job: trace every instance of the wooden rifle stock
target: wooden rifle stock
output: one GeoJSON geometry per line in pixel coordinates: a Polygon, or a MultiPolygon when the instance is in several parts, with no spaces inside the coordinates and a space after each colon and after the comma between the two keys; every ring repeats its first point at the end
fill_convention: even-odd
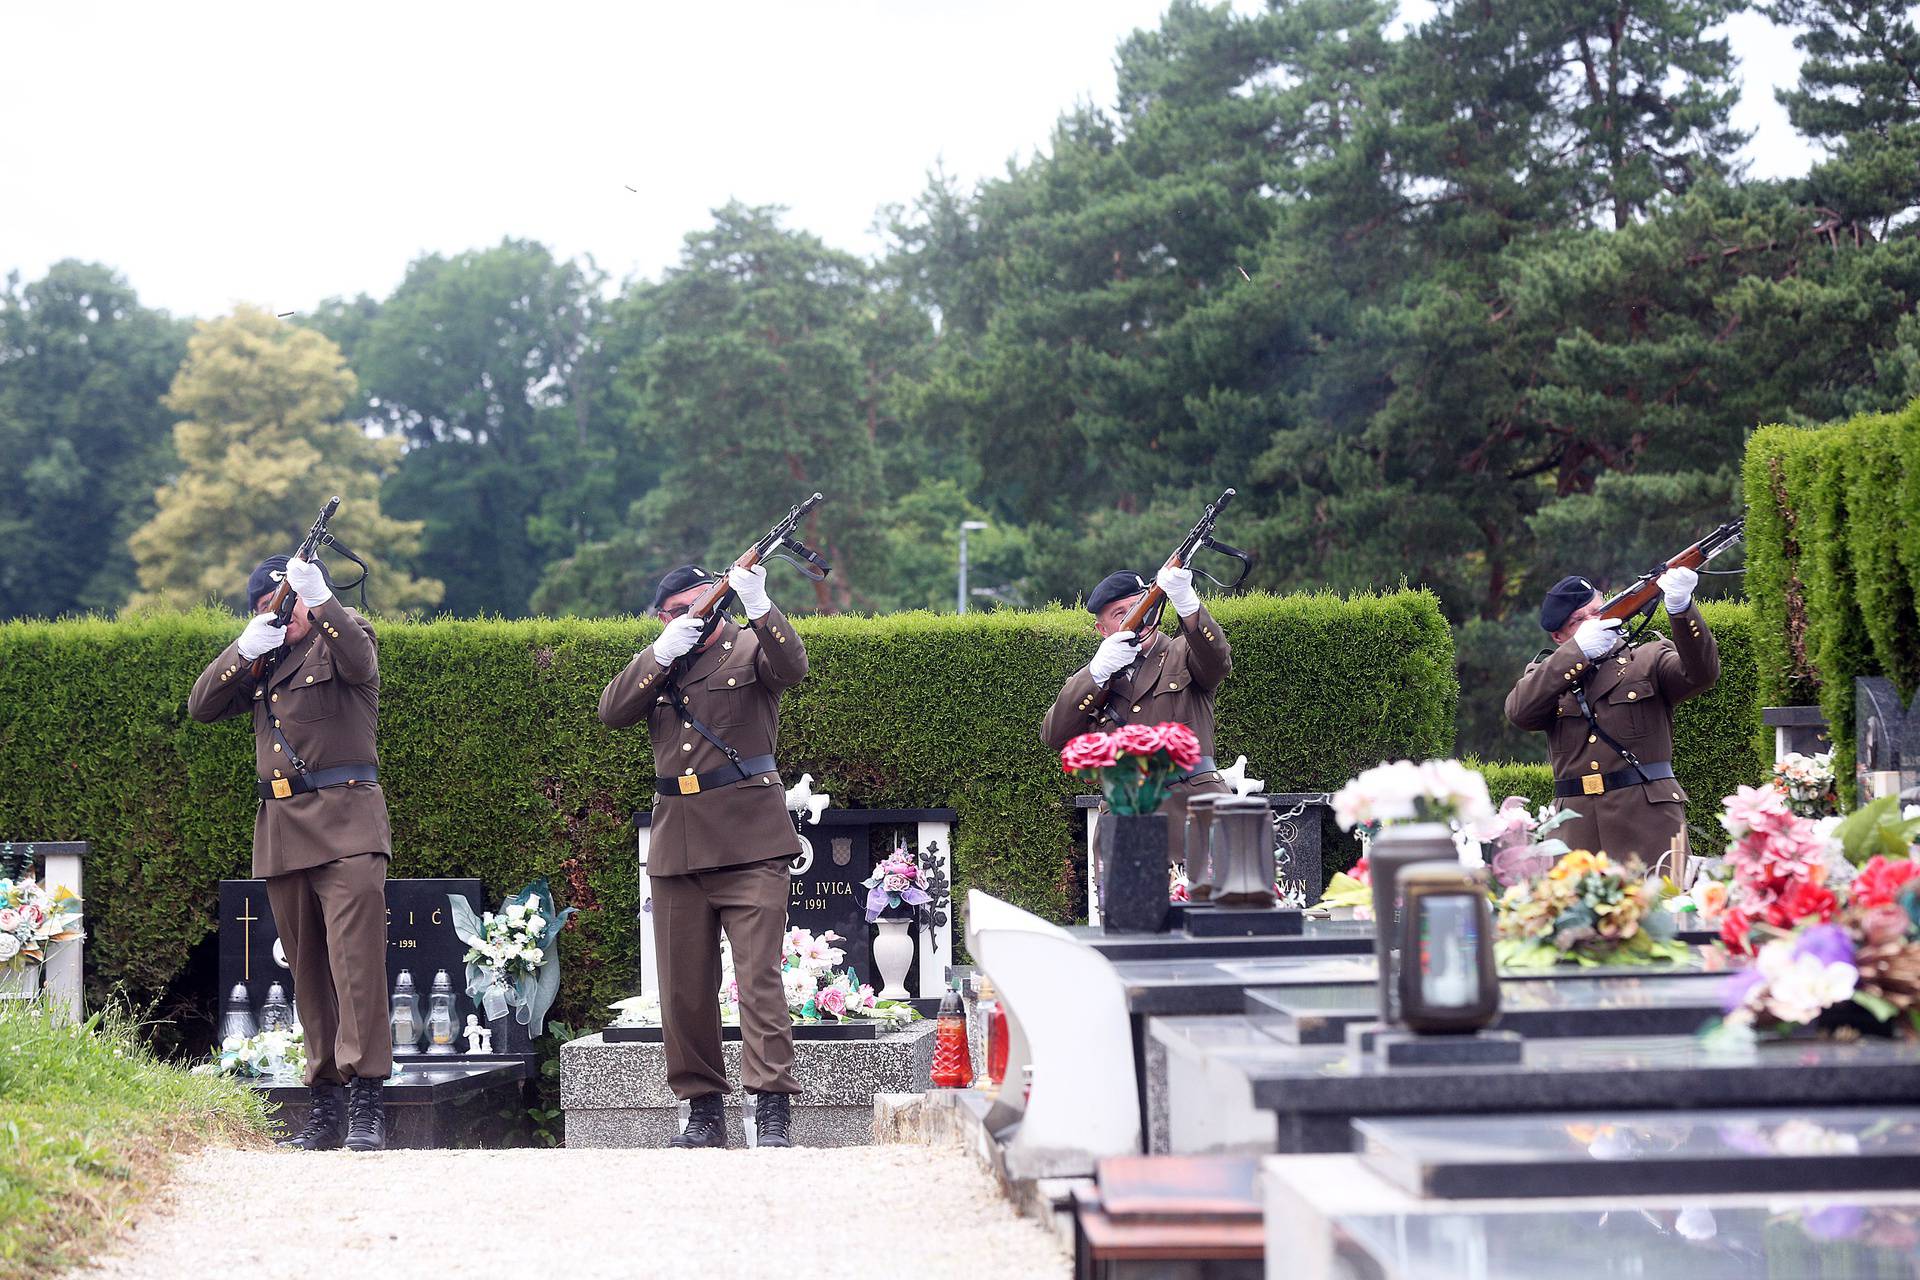
{"type": "Polygon", "coordinates": [[[1658,577],[1669,569],[1679,567],[1697,571],[1708,562],[1741,540],[1744,535],[1744,516],[1721,526],[1638,578],[1632,585],[1605,601],[1598,616],[1624,621],[1642,614],[1650,615],[1662,594],[1658,585],[1658,577]]]}

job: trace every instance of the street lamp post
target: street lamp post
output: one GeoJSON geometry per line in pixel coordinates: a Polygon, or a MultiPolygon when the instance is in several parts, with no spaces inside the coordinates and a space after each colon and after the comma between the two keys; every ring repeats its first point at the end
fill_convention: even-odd
{"type": "Polygon", "coordinates": [[[970,531],[982,530],[988,527],[987,522],[974,520],[962,521],[959,527],[959,543],[957,612],[963,614],[967,611],[969,594],[967,584],[968,558],[968,535],[970,531]]]}

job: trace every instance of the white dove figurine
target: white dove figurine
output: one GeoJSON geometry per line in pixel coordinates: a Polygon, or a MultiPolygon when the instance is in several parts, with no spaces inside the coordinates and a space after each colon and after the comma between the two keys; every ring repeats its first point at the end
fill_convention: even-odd
{"type": "Polygon", "coordinates": [[[1219,772],[1221,779],[1237,795],[1244,796],[1264,792],[1267,784],[1263,779],[1246,777],[1247,757],[1243,754],[1237,756],[1232,766],[1219,772]]]}
{"type": "Polygon", "coordinates": [[[806,813],[808,822],[818,825],[821,815],[831,802],[831,796],[826,793],[815,794],[812,789],[812,775],[804,772],[799,781],[785,792],[785,803],[790,812],[797,814],[806,813]]]}

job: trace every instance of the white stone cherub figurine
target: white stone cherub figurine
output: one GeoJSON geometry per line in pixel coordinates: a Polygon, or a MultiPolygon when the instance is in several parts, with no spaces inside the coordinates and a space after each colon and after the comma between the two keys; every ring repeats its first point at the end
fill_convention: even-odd
{"type": "Polygon", "coordinates": [[[491,1029],[480,1026],[476,1015],[470,1014],[466,1016],[464,1035],[468,1044],[467,1053],[477,1055],[491,1054],[491,1029]]]}

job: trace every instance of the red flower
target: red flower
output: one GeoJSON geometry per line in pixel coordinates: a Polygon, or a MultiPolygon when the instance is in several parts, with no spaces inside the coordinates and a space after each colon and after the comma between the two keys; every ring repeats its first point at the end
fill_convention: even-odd
{"type": "Polygon", "coordinates": [[[1094,770],[1116,764],[1118,757],[1113,736],[1105,733],[1094,732],[1077,736],[1069,741],[1061,752],[1062,768],[1070,774],[1094,770]]]}
{"type": "Polygon", "coordinates": [[[1830,919],[1837,905],[1836,896],[1823,885],[1809,880],[1802,880],[1795,884],[1777,900],[1767,907],[1768,922],[1780,928],[1788,928],[1805,919],[1816,918],[1823,923],[1830,919]]]}
{"type": "Polygon", "coordinates": [[[1910,860],[1889,860],[1881,855],[1875,855],[1861,869],[1851,886],[1851,899],[1854,904],[1862,907],[1896,903],[1904,886],[1920,873],[1920,865],[1910,860]]]}
{"type": "Polygon", "coordinates": [[[1157,727],[1165,747],[1175,766],[1183,770],[1194,768],[1201,758],[1200,744],[1198,739],[1186,725],[1178,722],[1164,722],[1157,727]]]}
{"type": "Polygon", "coordinates": [[[1734,954],[1752,954],[1749,940],[1750,922],[1745,913],[1735,909],[1730,909],[1724,914],[1720,934],[1722,943],[1734,954]]]}
{"type": "Polygon", "coordinates": [[[1162,734],[1158,728],[1139,724],[1128,724],[1114,731],[1111,735],[1115,749],[1119,754],[1146,757],[1165,749],[1165,742],[1162,734]]]}

